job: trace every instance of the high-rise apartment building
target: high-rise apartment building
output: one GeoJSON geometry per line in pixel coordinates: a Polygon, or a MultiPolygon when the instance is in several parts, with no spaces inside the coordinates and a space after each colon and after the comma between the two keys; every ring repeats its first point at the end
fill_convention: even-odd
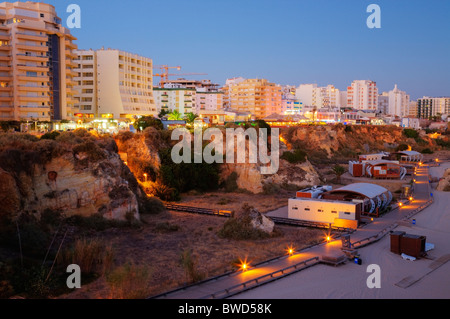
{"type": "Polygon", "coordinates": [[[183,116],[187,113],[195,113],[196,101],[196,88],[182,88],[184,87],[177,88],[173,87],[169,88],[161,88],[157,87],[153,91],[156,103],[156,107],[159,113],[162,109],[167,112],[177,111],[183,116]]]}
{"type": "Polygon", "coordinates": [[[265,79],[247,79],[243,81],[240,81],[236,84],[232,84],[227,88],[229,97],[230,109],[237,112],[249,112],[256,118],[261,119],[269,115],[277,112],[281,109],[282,91],[281,86],[270,82],[265,79]]]}
{"type": "Polygon", "coordinates": [[[78,74],[75,78],[77,93],[76,97],[79,110],[78,116],[88,118],[111,118],[123,120],[141,116],[156,115],[158,114],[153,95],[153,63],[151,59],[143,56],[114,49],[102,49],[98,50],[75,50],[77,67],[74,71],[78,74]]]}
{"type": "Polygon", "coordinates": [[[347,89],[347,106],[354,109],[365,110],[377,110],[378,106],[378,89],[376,85],[376,82],[368,80],[355,80],[347,89]]]}
{"type": "Polygon", "coordinates": [[[76,110],[74,96],[75,92],[73,78],[76,74],[72,70],[76,66],[72,60],[76,57],[73,52],[76,46],[73,42],[76,38],[71,35],[70,31],[62,26],[61,21],[52,5],[34,2],[2,2],[0,6],[0,120],[42,120],[57,120],[72,119],[76,110]]]}
{"type": "Polygon", "coordinates": [[[181,114],[192,113],[198,114],[202,111],[215,111],[223,109],[223,92],[218,89],[219,85],[213,83],[209,80],[196,80],[178,79],[176,80],[166,81],[163,87],[154,88],[154,92],[155,100],[158,111],[164,110],[169,112],[176,110],[181,114]]]}
{"type": "Polygon", "coordinates": [[[427,119],[434,116],[446,114],[449,114],[450,108],[450,97],[440,97],[434,98],[432,97],[424,97],[417,100],[417,118],[427,119]]]}
{"type": "Polygon", "coordinates": [[[341,103],[340,90],[336,88],[332,85],[328,85],[325,87],[318,87],[317,84],[301,84],[296,91],[296,96],[303,105],[314,108],[320,109],[324,108],[328,109],[341,107],[341,103]]]}
{"type": "Polygon", "coordinates": [[[395,85],[394,89],[388,92],[388,109],[387,114],[402,117],[408,115],[409,115],[409,111],[410,97],[407,93],[398,89],[397,85],[395,85]]]}

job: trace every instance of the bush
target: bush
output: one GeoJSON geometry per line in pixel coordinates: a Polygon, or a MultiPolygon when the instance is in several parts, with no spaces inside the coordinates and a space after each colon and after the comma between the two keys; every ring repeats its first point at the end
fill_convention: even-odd
{"type": "Polygon", "coordinates": [[[158,214],[166,211],[166,209],[164,203],[159,199],[155,197],[144,196],[140,201],[140,202],[139,208],[140,214],[158,214]]]}
{"type": "Polygon", "coordinates": [[[135,121],[133,125],[136,130],[144,130],[148,127],[153,127],[159,130],[163,130],[164,127],[161,120],[153,117],[151,116],[144,116],[139,119],[135,121]]]}
{"type": "Polygon", "coordinates": [[[292,164],[302,163],[306,161],[306,156],[307,156],[306,152],[303,151],[299,149],[297,149],[292,152],[288,151],[285,151],[281,157],[281,159],[283,159],[287,161],[292,164]]]}
{"type": "Polygon", "coordinates": [[[424,148],[426,149],[423,149],[421,153],[424,154],[433,154],[434,152],[428,148],[424,148]]]}
{"type": "Polygon", "coordinates": [[[91,274],[95,273],[101,275],[103,275],[109,271],[113,265],[114,253],[111,245],[106,245],[103,241],[96,239],[86,239],[85,238],[76,240],[72,247],[68,249],[60,255],[58,262],[63,265],[76,264],[80,267],[82,273],[87,274],[91,274]]]}
{"type": "Polygon", "coordinates": [[[405,128],[403,131],[403,133],[406,137],[411,138],[417,138],[419,137],[419,133],[414,129],[405,128]]]}
{"type": "Polygon", "coordinates": [[[238,175],[237,173],[233,171],[225,180],[224,183],[224,187],[226,192],[233,192],[237,190],[238,190],[238,185],[237,183],[238,175]]]}
{"type": "Polygon", "coordinates": [[[192,254],[191,250],[188,249],[184,250],[180,257],[180,262],[185,271],[187,280],[189,283],[189,281],[194,283],[202,280],[206,277],[205,276],[204,274],[198,271],[198,261],[196,257],[192,254]]]}
{"type": "Polygon", "coordinates": [[[57,137],[61,135],[61,133],[57,131],[51,131],[53,132],[48,132],[41,136],[41,140],[49,139],[50,140],[56,140],[57,137]]]}
{"type": "Polygon", "coordinates": [[[90,162],[96,162],[102,160],[106,158],[106,154],[105,153],[95,142],[91,141],[87,141],[85,142],[77,145],[73,147],[73,151],[75,155],[82,153],[86,153],[90,162]]]}

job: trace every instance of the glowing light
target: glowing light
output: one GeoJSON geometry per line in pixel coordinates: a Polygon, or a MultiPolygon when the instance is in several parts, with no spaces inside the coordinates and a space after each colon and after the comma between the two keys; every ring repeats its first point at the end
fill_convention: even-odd
{"type": "Polygon", "coordinates": [[[400,207],[404,206],[403,205],[402,201],[401,203],[400,201],[398,205],[400,206],[398,207],[400,207]]]}
{"type": "Polygon", "coordinates": [[[291,256],[294,254],[295,250],[296,249],[292,246],[289,246],[286,250],[287,254],[291,256]]]}
{"type": "Polygon", "coordinates": [[[408,198],[410,199],[408,200],[413,201],[413,197],[412,196],[408,198]]]}
{"type": "Polygon", "coordinates": [[[434,160],[437,162],[439,162],[439,159],[437,158],[434,160]]]}
{"type": "Polygon", "coordinates": [[[330,242],[331,238],[330,236],[326,236],[326,241],[329,242],[330,242]]]}
{"type": "Polygon", "coordinates": [[[243,260],[239,259],[240,264],[238,264],[239,269],[244,272],[249,270],[250,266],[250,263],[246,260],[248,259],[243,260]]]}

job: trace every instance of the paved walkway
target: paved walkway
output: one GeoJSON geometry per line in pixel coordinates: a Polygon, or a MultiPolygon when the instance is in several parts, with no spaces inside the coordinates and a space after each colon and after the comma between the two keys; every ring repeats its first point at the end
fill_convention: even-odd
{"type": "MultiPolygon", "coordinates": [[[[291,256],[284,256],[256,266],[244,272],[234,272],[187,287],[179,289],[154,297],[160,299],[191,299],[214,298],[225,298],[247,290],[263,283],[267,283],[327,260],[341,260],[346,257],[341,248],[342,244],[341,239],[336,239],[329,242],[314,246],[301,251],[291,256]]],[[[401,207],[395,208],[389,213],[357,230],[351,234],[351,241],[355,248],[362,247],[378,240],[388,234],[390,230],[403,223],[411,223],[410,218],[431,203],[428,167],[424,166],[417,168],[414,187],[414,200],[406,203],[401,207]]]]}

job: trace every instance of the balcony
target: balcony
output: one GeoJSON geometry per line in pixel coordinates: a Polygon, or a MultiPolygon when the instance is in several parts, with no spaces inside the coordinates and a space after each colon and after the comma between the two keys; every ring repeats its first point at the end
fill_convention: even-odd
{"type": "Polygon", "coordinates": [[[16,45],[17,49],[19,49],[29,51],[48,52],[49,48],[45,45],[31,44],[19,43],[16,45]]]}
{"type": "Polygon", "coordinates": [[[18,39],[29,40],[40,41],[44,41],[46,42],[48,40],[48,36],[46,35],[33,34],[21,32],[18,32],[15,34],[18,39]]]}
{"type": "MultiPolygon", "coordinates": [[[[47,82],[50,80],[49,76],[28,76],[24,74],[22,74],[18,76],[18,79],[21,81],[30,81],[43,82],[47,82]]],[[[0,79],[1,81],[1,76],[0,79]]]]}
{"type": "Polygon", "coordinates": [[[0,40],[3,41],[10,41],[10,35],[1,34],[0,36],[0,40]]]}
{"type": "Polygon", "coordinates": [[[13,98],[15,97],[11,96],[0,96],[0,102],[9,102],[13,101],[13,98]]]}
{"type": "Polygon", "coordinates": [[[16,55],[18,60],[34,61],[37,62],[44,62],[48,61],[48,56],[44,55],[31,55],[23,53],[17,53],[17,55],[16,55]]]}
{"type": "Polygon", "coordinates": [[[12,47],[10,46],[12,45],[0,45],[0,51],[10,51],[12,47]]]}
{"type": "Polygon", "coordinates": [[[40,103],[45,102],[49,102],[50,98],[50,97],[46,95],[47,96],[32,96],[20,95],[19,97],[21,101],[30,102],[38,102],[40,103]]]}
{"type": "Polygon", "coordinates": [[[12,56],[10,55],[0,55],[0,61],[10,61],[12,60],[12,56]]]}
{"type": "Polygon", "coordinates": [[[72,50],[67,50],[66,48],[65,53],[66,57],[67,57],[74,60],[78,58],[78,54],[77,56],[72,50]]]}
{"type": "Polygon", "coordinates": [[[23,85],[19,85],[18,88],[19,91],[32,92],[47,92],[49,91],[49,87],[47,86],[37,86],[23,85]]]}
{"type": "Polygon", "coordinates": [[[25,71],[43,72],[49,72],[49,67],[47,66],[32,65],[22,64],[17,64],[17,66],[18,70],[25,71]]]}

